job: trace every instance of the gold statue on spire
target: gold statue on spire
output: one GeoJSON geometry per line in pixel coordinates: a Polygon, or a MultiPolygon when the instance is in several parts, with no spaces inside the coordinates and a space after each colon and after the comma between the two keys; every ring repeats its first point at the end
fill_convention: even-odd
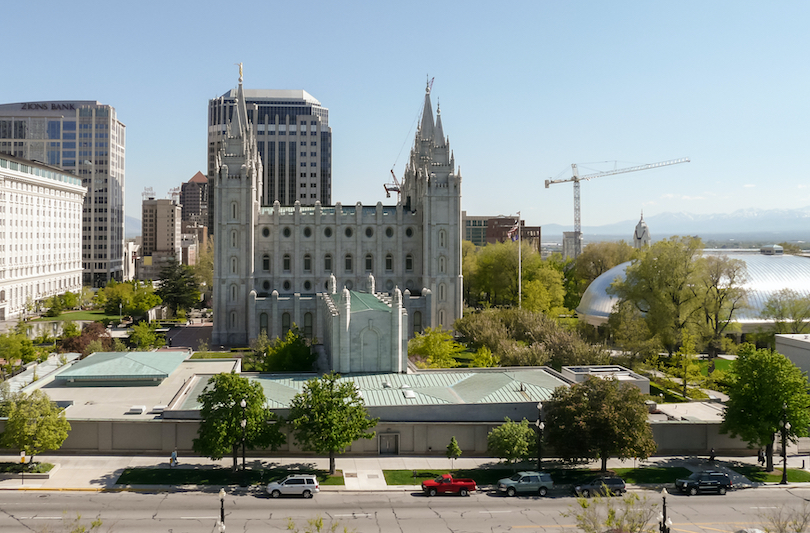
{"type": "Polygon", "coordinates": [[[241,62],[234,65],[238,65],[239,69],[239,83],[242,83],[243,81],[243,63],[241,62]]]}

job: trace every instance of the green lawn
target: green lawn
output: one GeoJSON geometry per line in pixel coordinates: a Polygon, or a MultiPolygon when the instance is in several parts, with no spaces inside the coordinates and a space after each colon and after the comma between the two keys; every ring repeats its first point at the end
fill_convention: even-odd
{"type": "Polygon", "coordinates": [[[236,356],[230,352],[216,352],[208,351],[206,352],[196,352],[192,355],[191,359],[220,359],[233,358],[236,356]]]}
{"type": "Polygon", "coordinates": [[[40,463],[36,462],[23,465],[23,464],[16,462],[5,462],[0,464],[0,473],[20,473],[24,471],[27,473],[45,473],[50,471],[55,466],[50,463],[40,463]]]}
{"type": "MultiPolygon", "coordinates": [[[[782,469],[777,469],[771,473],[767,472],[757,465],[730,465],[731,469],[747,477],[750,481],[763,483],[768,482],[772,483],[781,481],[782,477],[782,469]]],[[[787,476],[788,482],[810,482],[810,473],[804,470],[792,469],[788,469],[788,474],[787,476]]]]}
{"type": "Polygon", "coordinates": [[[110,315],[105,314],[103,310],[94,310],[92,311],[72,311],[63,313],[56,317],[43,317],[33,320],[34,322],[43,321],[101,321],[105,319],[108,319],[117,321],[120,317],[118,314],[110,315]]]}
{"type": "MultiPolygon", "coordinates": [[[[733,362],[732,360],[725,359],[719,358],[715,358],[714,361],[716,370],[721,370],[727,372],[730,368],[733,362]]],[[[708,361],[701,361],[700,364],[701,368],[701,372],[704,376],[708,375],[708,361]]]]}
{"type": "Polygon", "coordinates": [[[247,469],[244,473],[240,471],[235,472],[228,468],[176,468],[159,467],[155,468],[127,468],[117,480],[117,484],[134,485],[235,485],[244,483],[248,485],[262,485],[274,480],[282,478],[292,473],[309,474],[315,474],[322,485],[344,485],[342,472],[338,472],[335,476],[330,476],[327,471],[315,470],[291,470],[279,468],[263,469],[247,469]]]}

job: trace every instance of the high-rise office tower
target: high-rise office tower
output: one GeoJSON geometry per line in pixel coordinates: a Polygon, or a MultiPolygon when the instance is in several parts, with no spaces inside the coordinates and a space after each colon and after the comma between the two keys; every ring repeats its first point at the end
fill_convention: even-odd
{"type": "MultiPolygon", "coordinates": [[[[331,205],[331,131],[328,120],[328,109],[322,106],[319,101],[303,90],[256,90],[244,89],[244,96],[248,122],[253,128],[262,165],[260,200],[262,205],[272,206],[277,200],[281,206],[293,206],[297,200],[304,206],[313,206],[317,200],[324,206],[331,205]]],[[[216,170],[216,158],[226,139],[228,126],[235,115],[235,106],[237,90],[233,89],[222,96],[209,101],[208,118],[208,172],[209,178],[216,170]]],[[[209,197],[209,227],[213,226],[213,214],[210,208],[214,203],[214,199],[209,197]]]]}
{"type": "Polygon", "coordinates": [[[117,118],[115,108],[95,101],[39,101],[0,105],[0,152],[59,167],[67,172],[78,176],[88,192],[84,199],[82,222],[82,283],[100,288],[111,279],[123,281],[124,238],[125,142],[125,126],[117,118]]]}

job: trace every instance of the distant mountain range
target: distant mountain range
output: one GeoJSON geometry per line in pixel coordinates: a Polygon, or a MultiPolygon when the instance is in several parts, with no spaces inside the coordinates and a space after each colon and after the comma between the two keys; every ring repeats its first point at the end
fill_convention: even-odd
{"type": "MultiPolygon", "coordinates": [[[[654,240],[669,237],[673,235],[697,235],[704,239],[761,239],[779,241],[810,240],[810,206],[796,209],[742,209],[726,214],[713,214],[665,213],[644,217],[654,240]]],[[[630,241],[639,218],[600,226],[583,226],[582,230],[585,241],[594,236],[619,238],[630,241]]],[[[573,225],[546,224],[542,226],[542,238],[543,242],[562,238],[562,231],[573,231],[573,225]]]]}
{"type": "MultiPolygon", "coordinates": [[[[654,240],[669,237],[673,235],[697,235],[704,239],[771,240],[775,242],[790,241],[810,241],[810,206],[796,209],[741,209],[728,214],[713,214],[665,213],[644,217],[647,223],[654,240]]],[[[583,226],[584,238],[586,242],[598,237],[608,240],[624,239],[629,242],[632,238],[638,218],[600,226],[583,226]]],[[[542,238],[544,242],[561,240],[563,231],[573,231],[573,225],[545,224],[542,228],[542,238]]],[[[133,238],[141,235],[141,220],[130,216],[125,216],[125,238],[133,238]]]]}
{"type": "Polygon", "coordinates": [[[141,220],[130,216],[125,216],[125,238],[128,239],[137,238],[135,237],[141,236],[142,225],[141,220]]]}

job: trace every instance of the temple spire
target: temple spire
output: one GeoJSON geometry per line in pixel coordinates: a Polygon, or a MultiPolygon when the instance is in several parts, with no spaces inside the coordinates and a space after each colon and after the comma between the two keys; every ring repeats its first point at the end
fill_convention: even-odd
{"type": "Polygon", "coordinates": [[[434,133],[434,124],[432,108],[430,96],[431,87],[429,81],[426,90],[424,108],[423,108],[420,132],[421,139],[429,139],[433,137],[434,133]]]}
{"type": "Polygon", "coordinates": [[[446,140],[443,131],[440,109],[440,105],[437,100],[437,111],[435,129],[434,146],[445,146],[446,140]]]}

